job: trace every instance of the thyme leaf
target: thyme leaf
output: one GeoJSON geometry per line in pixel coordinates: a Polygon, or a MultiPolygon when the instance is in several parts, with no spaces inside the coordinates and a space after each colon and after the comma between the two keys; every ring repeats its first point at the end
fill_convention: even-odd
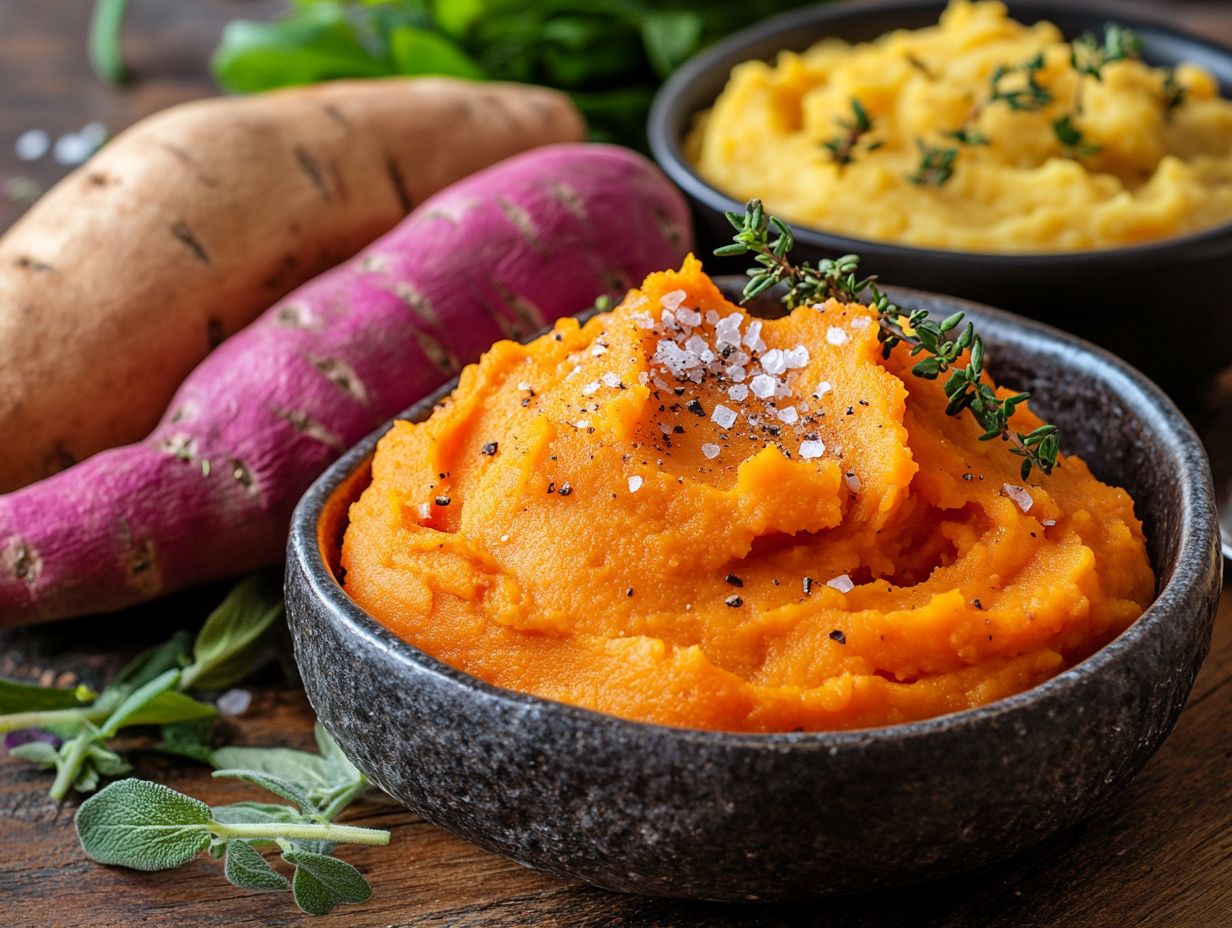
{"type": "Polygon", "coordinates": [[[857,98],[852,97],[851,104],[851,118],[839,118],[835,120],[838,126],[845,130],[842,134],[824,142],[823,146],[829,154],[830,160],[841,168],[853,162],[862,145],[864,153],[869,153],[883,146],[881,141],[864,139],[873,129],[873,122],[867,111],[857,98]]]}

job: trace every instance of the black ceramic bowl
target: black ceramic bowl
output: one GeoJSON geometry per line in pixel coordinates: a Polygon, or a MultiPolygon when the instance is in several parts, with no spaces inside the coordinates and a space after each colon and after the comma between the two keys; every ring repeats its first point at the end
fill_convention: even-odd
{"type": "MultiPolygon", "coordinates": [[[[1100,477],[1128,488],[1143,519],[1159,587],[1157,600],[1131,628],[1091,658],[1039,687],[989,706],[911,724],[842,733],[739,734],[681,729],[633,722],[487,685],[395,638],[350,599],[340,585],[339,550],[349,505],[368,484],[375,434],[350,451],[315,483],[294,512],[285,589],[296,657],[312,707],[347,754],[379,787],[433,823],[530,867],[626,892],[726,900],[780,899],[873,889],[960,871],[1012,854],[1085,817],[1129,782],[1170,732],[1207,651],[1221,580],[1211,482],[1204,453],[1190,427],[1160,390],[1118,359],[1046,326],[948,298],[892,288],[892,296],[904,306],[971,313],[990,347],[990,368],[1003,383],[1037,391],[1036,409],[1063,428],[1067,450],[1083,455],[1100,477]]],[[[439,393],[406,411],[412,421],[428,416],[439,393]]]]}
{"type": "MultiPolygon", "coordinates": [[[[1232,360],[1232,311],[1228,299],[1227,274],[1232,265],[1232,225],[1138,246],[1083,252],[1003,255],[947,251],[859,239],[796,225],[798,258],[858,253],[864,257],[863,270],[900,285],[953,294],[1015,311],[1071,331],[1113,350],[1149,374],[1186,407],[1208,377],[1232,360]]],[[[801,9],[765,21],[722,41],[680,68],[657,94],[649,119],[648,136],[656,160],[693,203],[700,252],[705,254],[731,237],[723,212],[743,207],[699,177],[683,156],[682,142],[698,112],[708,109],[725,86],[733,65],[752,59],[773,60],[782,49],[801,50],[826,37],[865,42],[898,28],[918,28],[935,23],[946,4],[941,0],[884,0],[866,4],[829,4],[801,9]]],[[[1131,26],[1142,38],[1144,60],[1157,66],[1193,61],[1218,78],[1224,96],[1232,96],[1232,50],[1127,15],[1116,7],[1035,0],[1008,0],[1009,14],[1022,22],[1052,21],[1069,37],[1100,30],[1109,19],[1131,26]]],[[[744,266],[709,262],[716,269],[741,272],[744,266]]]]}

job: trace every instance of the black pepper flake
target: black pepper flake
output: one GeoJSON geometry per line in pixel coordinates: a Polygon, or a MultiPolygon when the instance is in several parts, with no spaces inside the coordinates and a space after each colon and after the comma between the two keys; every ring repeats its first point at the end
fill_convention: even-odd
{"type": "Polygon", "coordinates": [[[570,483],[564,481],[558,491],[559,496],[563,497],[568,496],[572,493],[573,489],[570,483]]]}
{"type": "Polygon", "coordinates": [[[772,436],[776,437],[780,435],[781,431],[779,426],[770,425],[765,427],[765,431],[772,436]]]}
{"type": "Polygon", "coordinates": [[[685,408],[690,412],[698,416],[705,416],[705,411],[700,401],[696,398],[689,400],[685,408]]]}
{"type": "Polygon", "coordinates": [[[547,494],[553,494],[556,490],[556,486],[554,481],[550,481],[547,488],[547,494]]]}
{"type": "Polygon", "coordinates": [[[563,341],[563,337],[561,333],[555,333],[554,336],[554,340],[558,342],[563,341]]]}
{"type": "Polygon", "coordinates": [[[774,586],[779,586],[780,582],[779,578],[774,578],[773,577],[772,582],[774,586]]]}
{"type": "Polygon", "coordinates": [[[811,595],[812,589],[815,582],[813,578],[806,576],[802,580],[802,588],[805,595],[811,595]]]}
{"type": "Polygon", "coordinates": [[[673,433],[678,434],[685,434],[685,429],[681,424],[676,424],[673,428],[673,433]]]}
{"type": "Polygon", "coordinates": [[[528,407],[531,398],[527,397],[522,399],[520,403],[522,407],[528,407]]]}
{"type": "Polygon", "coordinates": [[[846,410],[846,415],[850,416],[854,414],[854,407],[849,405],[846,410]]]}
{"type": "Polygon", "coordinates": [[[733,608],[741,607],[743,605],[743,601],[741,597],[737,595],[731,595],[724,600],[726,605],[733,608]]]}
{"type": "Polygon", "coordinates": [[[972,605],[978,610],[983,610],[983,606],[980,599],[976,598],[972,600],[972,605]]]}
{"type": "Polygon", "coordinates": [[[730,573],[726,575],[725,580],[728,584],[738,587],[743,587],[744,583],[743,579],[735,574],[730,573]]]}
{"type": "Polygon", "coordinates": [[[435,499],[435,504],[439,507],[444,507],[449,506],[451,502],[451,498],[447,496],[437,496],[435,499]]]}
{"type": "Polygon", "coordinates": [[[868,405],[869,407],[869,402],[867,400],[861,399],[859,400],[858,401],[859,405],[867,407],[868,405]]]}
{"type": "Polygon", "coordinates": [[[634,587],[630,587],[626,589],[625,595],[628,597],[633,597],[634,593],[634,587]]]}
{"type": "Polygon", "coordinates": [[[487,456],[492,456],[496,454],[498,450],[498,443],[494,441],[485,444],[481,449],[481,454],[487,456]]]}
{"type": "Polygon", "coordinates": [[[829,638],[835,641],[841,645],[846,645],[846,637],[843,631],[836,629],[829,632],[829,638]]]}
{"type": "Polygon", "coordinates": [[[974,480],[974,475],[970,472],[962,474],[962,479],[968,482],[974,480]]]}
{"type": "Polygon", "coordinates": [[[678,386],[673,388],[673,393],[678,397],[683,396],[686,389],[682,386],[678,386]]]}

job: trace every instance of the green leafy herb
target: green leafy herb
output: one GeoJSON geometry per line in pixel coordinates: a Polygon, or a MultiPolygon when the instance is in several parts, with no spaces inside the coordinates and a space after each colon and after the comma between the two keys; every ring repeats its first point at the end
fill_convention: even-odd
{"type": "Polygon", "coordinates": [[[1012,111],[1037,111],[1053,101],[1053,94],[1039,82],[1038,76],[1045,66],[1044,53],[1040,53],[1018,66],[1000,66],[995,69],[990,81],[991,85],[989,102],[1004,102],[1012,111]],[[1020,76],[1022,80],[1014,80],[1020,76]]]}
{"type": "Polygon", "coordinates": [[[1076,127],[1071,116],[1067,114],[1052,122],[1052,126],[1056,137],[1068,154],[1077,157],[1083,157],[1098,153],[1101,149],[1100,145],[1085,141],[1081,130],[1076,127]]]}
{"type": "Polygon", "coordinates": [[[918,186],[941,186],[950,180],[954,173],[954,165],[959,153],[957,149],[930,146],[917,138],[917,146],[920,152],[920,161],[915,172],[908,176],[909,181],[918,186]]]}
{"type": "Polygon", "coordinates": [[[1142,44],[1137,34],[1127,27],[1114,23],[1107,23],[1101,40],[1089,32],[1071,43],[1071,65],[1080,77],[1089,76],[1102,82],[1104,66],[1115,62],[1137,58],[1141,55],[1142,44]]]}
{"type": "Polygon", "coordinates": [[[941,133],[945,137],[950,138],[958,142],[963,145],[976,146],[989,145],[989,138],[976,129],[968,125],[965,125],[959,129],[941,133]]]}
{"type": "Polygon", "coordinates": [[[839,118],[834,121],[844,130],[842,134],[823,143],[823,147],[828,151],[830,160],[841,168],[853,162],[860,148],[866,153],[874,151],[882,146],[882,142],[863,139],[873,128],[873,121],[860,101],[853,97],[850,103],[852,114],[850,118],[839,118]]]}
{"type": "Polygon", "coordinates": [[[966,409],[982,428],[981,440],[1001,439],[1011,444],[1010,452],[1022,458],[1021,474],[1025,480],[1034,468],[1049,475],[1057,464],[1059,439],[1056,427],[1047,424],[1025,434],[1016,432],[1008,423],[1019,405],[1030,397],[1024,392],[1000,400],[991,386],[982,380],[984,348],[970,321],[963,327],[964,313],[957,313],[936,322],[925,309],[905,313],[878,289],[875,277],[857,278],[860,257],[853,255],[819,261],[817,265],[790,263],[788,256],[794,244],[790,228],[779,219],[767,216],[760,200],[750,200],[743,214],[729,212],[726,217],[736,231],[732,243],[715,250],[715,254],[726,256],[752,254],[757,265],[747,272],[750,279],[743,294],[745,302],[779,284],[784,288],[783,301],[788,308],[822,303],[831,298],[847,304],[864,300],[878,313],[879,337],[885,358],[899,343],[910,347],[911,356],[924,355],[912,368],[913,375],[931,380],[948,373],[944,386],[948,415],[957,415],[966,409]],[[968,359],[965,367],[958,366],[964,356],[968,359]]]}
{"type": "Polygon", "coordinates": [[[1175,69],[1169,68],[1164,71],[1161,87],[1161,93],[1166,119],[1170,121],[1175,111],[1181,107],[1186,100],[1187,88],[1177,80],[1175,69]]]}
{"type": "Polygon", "coordinates": [[[108,84],[120,84],[126,79],[127,73],[121,49],[121,33],[128,0],[97,0],[91,19],[88,50],[90,63],[96,74],[108,84]]]}
{"type": "Polygon", "coordinates": [[[63,739],[53,755],[44,748],[18,747],[12,754],[56,771],[49,795],[61,801],[71,789],[84,793],[96,790],[101,777],[126,773],[131,767],[108,744],[125,728],[164,725],[164,737],[181,745],[179,752],[209,761],[208,732],[201,727],[218,715],[215,707],[186,695],[184,690],[227,686],[249,673],[263,657],[263,637],[282,613],[281,596],[271,575],[255,575],[240,583],[206,622],[189,651],[189,636],[184,632],[139,654],[97,695],[84,686],[73,689],[46,688],[0,679],[0,733],[25,729],[43,729],[63,739]],[[189,748],[188,731],[192,730],[194,742],[189,748]]]}
{"type": "Polygon", "coordinates": [[[98,862],[141,870],[163,870],[178,867],[209,848],[213,856],[224,856],[224,876],[235,885],[247,889],[276,890],[291,886],[296,903],[308,914],[325,914],[341,902],[363,902],[370,894],[370,886],[356,868],[328,854],[335,844],[386,845],[390,840],[388,831],[334,824],[313,811],[251,803],[238,803],[213,809],[207,804],[157,783],[128,778],[111,784],[81,804],[76,816],[77,833],[84,852],[98,862]],[[252,846],[258,843],[275,844],[281,851],[281,859],[295,868],[290,882],[252,846]]]}

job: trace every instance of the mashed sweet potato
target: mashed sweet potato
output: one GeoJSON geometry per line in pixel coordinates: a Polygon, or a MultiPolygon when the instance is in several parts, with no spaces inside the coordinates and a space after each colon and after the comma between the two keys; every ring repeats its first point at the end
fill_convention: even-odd
{"type": "MultiPolygon", "coordinates": [[[[444,661],[495,684],[637,720],[710,729],[766,731],[876,727],[981,705],[1035,685],[1093,652],[1132,623],[1153,595],[1153,578],[1130,496],[1095,479],[1081,460],[1067,456],[1053,474],[1022,487],[1016,459],[1002,442],[978,442],[979,427],[967,416],[946,417],[941,384],[912,377],[903,349],[883,361],[872,310],[833,302],[763,323],[727,302],[692,257],[681,270],[654,274],[615,310],[581,325],[569,318],[529,345],[501,341],[465,372],[452,396],[423,424],[397,423],[377,446],[371,484],[352,508],[342,554],[348,593],[398,635],[444,661]]],[[[1024,407],[1013,422],[1022,431],[1039,423],[1024,407]]]]}
{"type": "MultiPolygon", "coordinates": [[[[774,64],[751,60],[733,69],[728,85],[689,139],[691,157],[704,179],[738,200],[761,197],[771,211],[790,221],[861,238],[974,252],[1050,252],[1122,246],[1184,234],[1232,220],[1232,101],[1221,99],[1215,78],[1194,64],[1177,67],[1171,87],[1165,70],[1130,59],[1103,66],[1101,78],[1079,76],[1071,64],[1069,45],[1054,24],[1022,25],[1009,18],[1002,3],[955,0],[935,27],[891,33],[877,41],[855,45],[827,40],[802,53],[783,52],[774,64]],[[1042,53],[1045,59],[1036,79],[1051,100],[1036,111],[1013,110],[1006,102],[988,103],[992,78],[998,67],[1018,68],[1042,53]],[[852,100],[859,100],[873,122],[847,166],[835,165],[823,144],[845,133],[836,121],[852,117],[852,100]],[[952,178],[942,184],[920,185],[910,181],[921,162],[920,145],[958,151],[952,178]],[[1081,133],[1082,150],[1066,149],[1053,124],[1067,116],[1081,133]],[[945,134],[963,128],[984,137],[986,144],[963,145],[945,134]],[[1166,105],[1172,93],[1182,93],[1179,107],[1166,105]]],[[[1006,75],[1002,90],[1023,89],[1025,73],[1006,75]]]]}

